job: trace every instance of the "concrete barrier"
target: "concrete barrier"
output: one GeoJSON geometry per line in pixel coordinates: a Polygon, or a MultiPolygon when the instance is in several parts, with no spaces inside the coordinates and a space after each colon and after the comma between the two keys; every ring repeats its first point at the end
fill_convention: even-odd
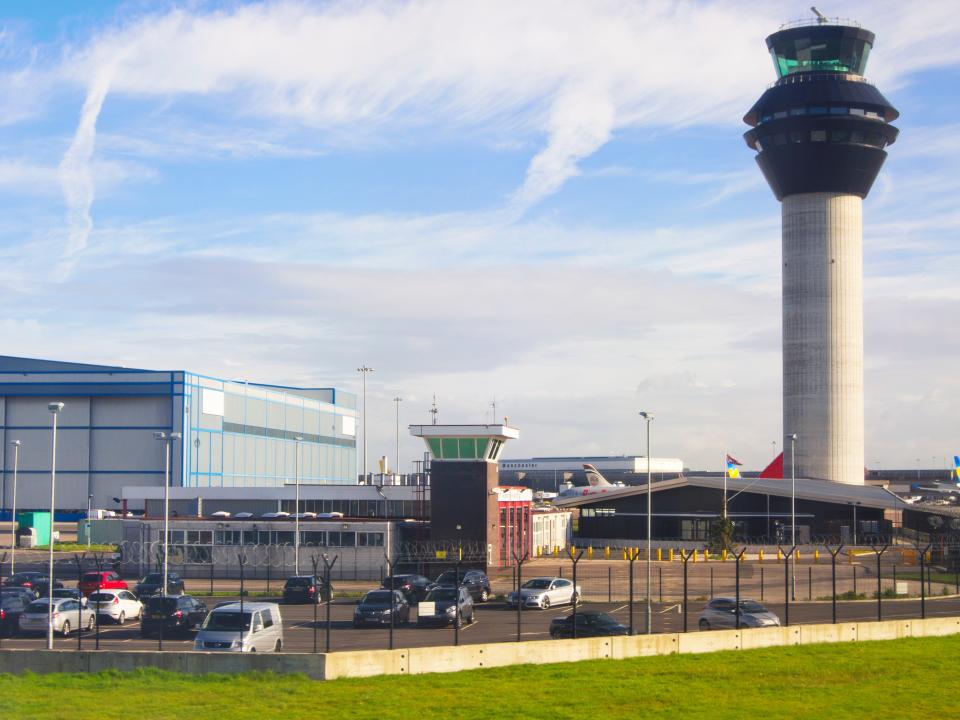
{"type": "Polygon", "coordinates": [[[131,670],[148,667],[188,674],[216,673],[229,674],[253,671],[269,671],[279,673],[301,673],[315,679],[327,679],[444,672],[522,664],[538,664],[638,657],[679,653],[700,653],[792,645],[876,640],[960,634],[960,617],[794,626],[719,631],[570,640],[546,640],[391,650],[351,651],[323,654],[296,653],[256,654],[132,651],[0,650],[0,673],[85,673],[109,670],[131,670]]]}

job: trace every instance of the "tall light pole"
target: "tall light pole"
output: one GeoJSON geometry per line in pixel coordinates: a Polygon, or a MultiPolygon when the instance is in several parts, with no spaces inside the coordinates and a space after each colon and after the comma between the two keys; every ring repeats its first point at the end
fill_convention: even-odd
{"type": "Polygon", "coordinates": [[[16,535],[15,526],[16,528],[16,498],[18,474],[18,468],[19,452],[21,445],[21,440],[15,440],[10,443],[14,449],[13,483],[12,506],[11,537],[11,563],[10,574],[13,575],[15,571],[16,535]]]}
{"type": "Polygon", "coordinates": [[[299,461],[300,457],[300,447],[303,437],[298,435],[295,438],[295,511],[294,515],[295,525],[295,536],[294,540],[295,560],[295,575],[299,576],[300,528],[299,530],[300,518],[300,465],[299,461]]]}
{"type": "Polygon", "coordinates": [[[399,448],[400,444],[400,434],[399,413],[400,403],[402,402],[402,398],[398,396],[393,399],[396,405],[396,472],[400,475],[400,452],[399,448]]]}
{"type": "Polygon", "coordinates": [[[53,578],[54,574],[53,535],[55,511],[55,489],[57,433],[58,415],[64,406],[64,402],[52,402],[48,404],[48,409],[52,415],[52,441],[51,476],[50,528],[48,542],[48,611],[47,650],[53,650],[53,578]]]}
{"type": "MultiPolygon", "coordinates": [[[[787,436],[791,444],[791,547],[796,548],[796,527],[795,504],[796,500],[795,487],[795,447],[798,436],[795,432],[787,436]]],[[[795,600],[795,594],[796,578],[795,573],[796,569],[795,560],[796,554],[794,550],[790,557],[792,576],[791,599],[795,600]]]]}
{"type": "Polygon", "coordinates": [[[362,422],[363,444],[363,473],[364,483],[367,483],[367,438],[366,421],[367,417],[366,406],[366,378],[367,374],[373,372],[373,368],[363,365],[356,370],[361,373],[362,379],[362,407],[363,415],[362,422]]]}
{"type": "Polygon", "coordinates": [[[170,479],[171,447],[174,440],[182,438],[182,434],[175,432],[154,432],[154,437],[164,443],[165,468],[164,481],[164,514],[163,547],[163,573],[161,595],[166,595],[168,591],[169,532],[169,499],[170,479]]]}
{"type": "Polygon", "coordinates": [[[646,633],[652,633],[651,578],[652,527],[652,498],[651,483],[652,485],[650,438],[650,425],[654,418],[654,414],[642,410],[639,415],[646,420],[647,449],[647,504],[646,543],[646,633]]]}

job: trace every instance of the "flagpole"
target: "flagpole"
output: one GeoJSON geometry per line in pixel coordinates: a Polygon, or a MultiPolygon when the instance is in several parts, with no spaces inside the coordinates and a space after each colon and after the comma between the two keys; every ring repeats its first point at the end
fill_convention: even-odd
{"type": "Polygon", "coordinates": [[[727,520],[727,487],[728,467],[728,463],[727,459],[728,455],[725,451],[723,465],[723,519],[727,520]]]}

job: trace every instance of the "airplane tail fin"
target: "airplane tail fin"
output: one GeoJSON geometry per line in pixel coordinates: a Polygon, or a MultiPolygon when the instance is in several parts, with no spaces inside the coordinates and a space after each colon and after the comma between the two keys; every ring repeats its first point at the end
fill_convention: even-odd
{"type": "Polygon", "coordinates": [[[960,455],[955,455],[954,457],[955,469],[954,467],[955,478],[960,486],[960,455]]]}
{"type": "Polygon", "coordinates": [[[594,487],[611,485],[593,465],[589,464],[584,464],[583,466],[589,486],[594,487]]]}

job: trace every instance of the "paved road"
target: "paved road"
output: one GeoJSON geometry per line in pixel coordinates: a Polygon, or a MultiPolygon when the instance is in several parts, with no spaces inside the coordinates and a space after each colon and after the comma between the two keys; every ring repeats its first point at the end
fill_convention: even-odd
{"type": "MultiPolygon", "coordinates": [[[[389,630],[372,628],[354,629],[351,622],[354,602],[338,601],[331,605],[331,646],[333,650],[379,649],[388,647],[389,630]]],[[[460,642],[466,644],[516,640],[517,613],[500,602],[477,606],[476,623],[460,629],[460,642]]],[[[314,644],[313,606],[281,606],[285,625],[285,650],[293,652],[312,652],[314,644]]],[[[100,648],[106,650],[155,650],[159,646],[157,640],[141,639],[139,623],[131,622],[123,626],[100,625],[100,648]]],[[[412,624],[394,630],[394,647],[451,645],[455,642],[453,628],[419,628],[412,624]]],[[[554,608],[547,611],[524,611],[521,615],[521,638],[525,640],[549,639],[549,622],[554,618],[569,613],[569,608],[554,608]]],[[[790,606],[790,624],[829,622],[831,618],[831,603],[795,603],[790,606]]],[[[838,602],[838,621],[874,620],[877,612],[876,602],[838,602]]],[[[654,609],[654,631],[659,632],[678,632],[683,630],[683,615],[674,607],[658,605],[654,609]]],[[[883,606],[883,619],[920,617],[920,601],[886,601],[883,606]]],[[[926,616],[960,615],[960,598],[927,599],[926,616]]],[[[625,604],[587,603],[581,608],[609,612],[627,625],[630,611],[625,604]]],[[[3,648],[39,648],[44,646],[45,637],[16,637],[2,639],[3,648]]],[[[325,649],[325,605],[317,608],[316,638],[319,652],[325,649]]],[[[193,638],[168,638],[163,641],[163,650],[182,651],[192,650],[193,638]]],[[[702,602],[690,605],[687,629],[697,632],[697,618],[702,602]]],[[[644,607],[638,602],[634,610],[634,627],[638,633],[644,630],[644,607]]],[[[76,635],[67,639],[55,638],[55,648],[72,649],[77,647],[76,635]]],[[[84,649],[94,649],[93,633],[84,635],[82,641],[84,649]]],[[[768,604],[769,608],[784,619],[784,609],[781,604],[768,604]]]]}

